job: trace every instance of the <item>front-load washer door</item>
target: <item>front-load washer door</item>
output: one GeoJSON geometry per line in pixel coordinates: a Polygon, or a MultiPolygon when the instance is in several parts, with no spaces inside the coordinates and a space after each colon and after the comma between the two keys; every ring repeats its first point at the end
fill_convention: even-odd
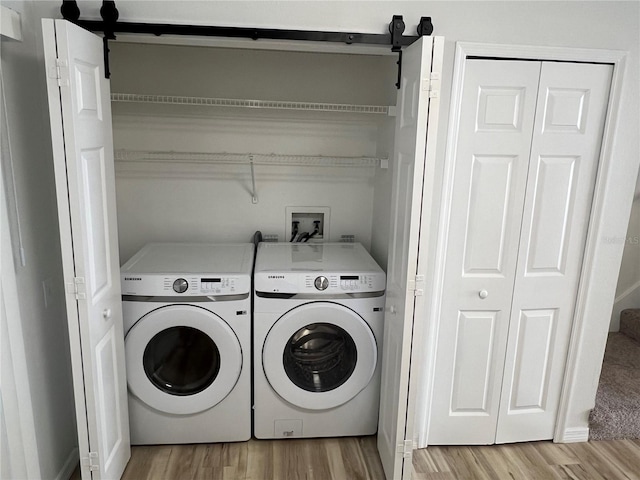
{"type": "Polygon", "coordinates": [[[232,329],[222,318],[203,308],[192,305],[170,305],[153,310],[138,320],[125,337],[127,380],[130,391],[144,403],[162,412],[174,414],[191,414],[207,410],[220,402],[232,391],[238,380],[242,367],[242,353],[239,341],[232,329]]]}
{"type": "Polygon", "coordinates": [[[265,374],[270,385],[284,400],[301,408],[323,410],[336,407],[350,401],[369,384],[377,365],[377,347],[374,335],[367,323],[356,313],[345,306],[330,302],[313,302],[291,309],[275,323],[268,333],[263,346],[262,361],[265,374]]]}

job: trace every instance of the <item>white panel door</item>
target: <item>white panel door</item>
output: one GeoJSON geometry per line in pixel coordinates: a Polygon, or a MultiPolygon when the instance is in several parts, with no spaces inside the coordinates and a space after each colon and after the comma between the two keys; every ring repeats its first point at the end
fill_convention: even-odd
{"type": "MultiPolygon", "coordinates": [[[[414,309],[421,207],[426,144],[428,129],[437,129],[430,121],[437,115],[437,106],[430,101],[429,91],[434,43],[440,48],[444,39],[437,37],[422,37],[403,52],[401,87],[398,94],[393,176],[391,216],[392,220],[388,262],[385,322],[383,346],[381,395],[377,445],[387,480],[410,478],[412,441],[406,444],[405,439],[411,439],[410,430],[413,425],[413,419],[407,419],[407,407],[409,396],[409,377],[411,362],[414,309]]],[[[441,72],[441,65],[433,65],[433,72],[441,72]]]]}
{"type": "Polygon", "coordinates": [[[116,479],[121,477],[130,456],[130,448],[125,371],[124,342],[119,271],[109,82],[104,76],[103,44],[100,38],[64,20],[43,20],[43,28],[49,104],[51,123],[64,275],[67,292],[67,305],[82,474],[83,479],[116,479]]]}
{"type": "Polygon", "coordinates": [[[609,65],[558,63],[544,62],[540,78],[539,95],[531,153],[531,164],[527,187],[514,292],[496,443],[527,441],[553,438],[581,269],[607,107],[613,67],[609,65]]]}
{"type": "Polygon", "coordinates": [[[521,223],[540,68],[540,62],[515,61],[467,60],[461,105],[458,140],[456,144],[453,195],[450,209],[443,297],[438,338],[429,437],[428,444],[488,444],[494,442],[500,397],[500,391],[521,223]]]}

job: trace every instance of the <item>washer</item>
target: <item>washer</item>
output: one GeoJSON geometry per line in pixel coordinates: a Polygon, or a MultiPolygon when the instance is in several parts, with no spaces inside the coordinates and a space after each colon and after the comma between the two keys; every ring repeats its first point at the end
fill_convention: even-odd
{"type": "Polygon", "coordinates": [[[277,438],[370,435],[377,432],[380,380],[381,344],[383,333],[385,295],[385,274],[363,247],[356,243],[317,244],[295,243],[261,243],[257,251],[254,279],[254,435],[258,438],[277,438]]]}
{"type": "Polygon", "coordinates": [[[255,246],[251,244],[233,244],[153,243],[145,246],[121,268],[127,380],[132,444],[170,444],[245,441],[251,437],[251,381],[250,377],[251,325],[251,275],[255,246]]]}

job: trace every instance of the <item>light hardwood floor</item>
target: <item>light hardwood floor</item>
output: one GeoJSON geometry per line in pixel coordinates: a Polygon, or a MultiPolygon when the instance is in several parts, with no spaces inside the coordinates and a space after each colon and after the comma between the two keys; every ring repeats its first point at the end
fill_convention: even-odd
{"type": "MultiPolygon", "coordinates": [[[[122,478],[124,480],[329,480],[379,480],[385,478],[376,448],[376,436],[320,439],[290,440],[253,440],[237,443],[188,445],[152,446],[132,446],[132,456],[122,478]]],[[[77,470],[71,480],[80,480],[77,470]]]]}
{"type": "MultiPolygon", "coordinates": [[[[151,446],[133,446],[131,459],[122,480],[361,480],[384,480],[384,475],[376,449],[376,437],[342,438],[299,440],[252,440],[248,442],[203,445],[151,446]]],[[[586,480],[640,480],[640,440],[622,440],[567,444],[555,444],[551,442],[539,442],[505,445],[479,446],[435,446],[414,451],[414,480],[547,480],[563,479],[586,480]]],[[[81,478],[76,470],[73,480],[81,478]]]]}
{"type": "Polygon", "coordinates": [[[537,442],[517,444],[467,447],[450,446],[442,447],[434,446],[414,452],[414,480],[456,480],[460,479],[485,480],[507,479],[522,480],[570,479],[581,480],[597,480],[640,479],[640,440],[620,440],[618,441],[600,441],[566,444],[555,444],[551,442],[537,442]]]}

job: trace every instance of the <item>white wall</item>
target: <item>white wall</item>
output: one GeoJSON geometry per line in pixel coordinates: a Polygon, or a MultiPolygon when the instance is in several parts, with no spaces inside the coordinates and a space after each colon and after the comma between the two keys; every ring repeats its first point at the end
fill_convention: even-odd
{"type": "MultiPolygon", "coordinates": [[[[63,300],[62,274],[57,227],[51,147],[45,93],[44,70],[41,58],[41,43],[40,22],[28,2],[2,2],[5,6],[21,12],[23,41],[2,40],[1,46],[2,77],[6,104],[7,132],[12,163],[12,174],[9,155],[3,155],[2,165],[8,205],[11,242],[1,248],[13,248],[16,280],[26,363],[37,442],[37,455],[43,479],[67,475],[75,462],[74,455],[76,440],[66,316],[63,300]],[[43,281],[47,285],[46,304],[43,281]],[[19,254],[20,245],[24,253],[22,260],[19,254]]],[[[3,268],[11,268],[10,264],[3,264],[3,268]]]]}
{"type": "MultiPolygon", "coordinates": [[[[252,204],[250,168],[247,164],[236,166],[183,163],[178,155],[174,165],[118,162],[116,179],[121,262],[125,261],[147,241],[250,241],[255,230],[285,238],[287,206],[330,207],[329,241],[339,241],[342,235],[354,235],[356,240],[370,248],[373,217],[375,167],[364,168],[255,165],[255,178],[258,202],[252,204]]],[[[111,45],[112,92],[218,98],[319,102],[365,105],[395,105],[395,57],[194,47],[164,45],[116,44],[111,45]]],[[[199,106],[195,107],[114,103],[113,108],[115,149],[146,149],[156,151],[249,153],[260,154],[388,157],[391,152],[379,149],[378,139],[389,124],[387,115],[244,109],[199,106]]],[[[386,261],[386,252],[378,260],[386,261]]],[[[382,223],[388,225],[388,214],[382,223]]]]}

